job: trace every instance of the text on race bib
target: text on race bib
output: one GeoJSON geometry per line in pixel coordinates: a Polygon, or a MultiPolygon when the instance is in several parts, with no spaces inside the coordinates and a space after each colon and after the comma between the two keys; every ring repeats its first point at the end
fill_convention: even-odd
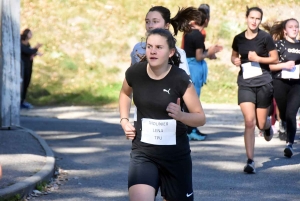
{"type": "Polygon", "coordinates": [[[146,118],[142,118],[142,126],[141,141],[145,143],[157,145],[176,145],[176,120],[172,119],[164,120],[159,120],[146,118]]]}

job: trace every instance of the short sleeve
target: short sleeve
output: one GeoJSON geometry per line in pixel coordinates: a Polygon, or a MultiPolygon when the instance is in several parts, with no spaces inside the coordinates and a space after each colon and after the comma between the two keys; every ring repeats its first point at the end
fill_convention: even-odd
{"type": "Polygon", "coordinates": [[[267,51],[269,52],[276,49],[276,47],[272,38],[271,35],[267,34],[266,37],[265,41],[266,45],[265,43],[267,51]]]}
{"type": "Polygon", "coordinates": [[[129,86],[132,87],[132,83],[134,75],[133,76],[134,71],[135,70],[133,70],[135,65],[130,66],[126,71],[125,74],[125,78],[129,86]]]}
{"type": "Polygon", "coordinates": [[[237,36],[235,36],[232,44],[232,49],[236,52],[238,52],[238,47],[237,36]]]}
{"type": "Polygon", "coordinates": [[[199,32],[197,32],[197,36],[194,40],[195,44],[195,48],[198,49],[202,49],[204,53],[205,49],[204,40],[204,36],[199,32]]]}
{"type": "Polygon", "coordinates": [[[186,54],[184,50],[180,48],[176,47],[178,52],[179,52],[180,56],[181,62],[179,66],[179,68],[183,69],[189,76],[190,74],[188,63],[186,58],[186,54]]]}
{"type": "Polygon", "coordinates": [[[139,42],[141,43],[137,43],[134,47],[130,55],[131,59],[131,65],[135,64],[141,61],[141,59],[145,54],[145,42],[139,42]]]}
{"type": "Polygon", "coordinates": [[[182,97],[185,93],[189,85],[192,84],[192,80],[190,78],[187,74],[182,72],[182,74],[180,76],[180,82],[177,83],[179,83],[180,93],[182,97]]]}
{"type": "Polygon", "coordinates": [[[275,46],[277,50],[280,62],[284,61],[284,58],[282,57],[284,49],[285,49],[284,45],[282,41],[283,40],[277,40],[279,41],[275,41],[275,46]]]}
{"type": "Polygon", "coordinates": [[[136,62],[135,55],[134,51],[135,53],[134,49],[133,49],[130,55],[131,59],[131,65],[135,64],[136,62]]]}

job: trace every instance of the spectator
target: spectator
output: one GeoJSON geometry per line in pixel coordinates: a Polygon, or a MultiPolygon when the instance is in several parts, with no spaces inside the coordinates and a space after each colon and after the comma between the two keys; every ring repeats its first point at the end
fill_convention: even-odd
{"type": "Polygon", "coordinates": [[[30,109],[34,107],[29,103],[25,101],[28,87],[29,87],[30,82],[32,73],[33,62],[33,58],[37,55],[42,55],[39,51],[38,53],[39,48],[43,45],[39,43],[33,48],[31,47],[29,42],[33,35],[30,29],[25,29],[21,34],[21,63],[23,67],[23,79],[22,77],[23,83],[22,87],[21,100],[21,109],[30,109]]]}

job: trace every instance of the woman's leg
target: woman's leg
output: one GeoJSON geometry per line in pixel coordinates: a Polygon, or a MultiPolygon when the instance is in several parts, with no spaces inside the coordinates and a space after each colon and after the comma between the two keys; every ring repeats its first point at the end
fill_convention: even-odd
{"type": "Polygon", "coordinates": [[[296,117],[298,110],[300,106],[300,83],[298,84],[292,84],[289,92],[287,97],[286,116],[285,115],[286,120],[286,124],[287,138],[286,142],[289,144],[293,144],[294,142],[296,132],[297,128],[296,121],[296,117]]]}
{"type": "Polygon", "coordinates": [[[247,158],[253,160],[254,156],[254,152],[255,136],[254,132],[255,130],[256,120],[255,115],[256,117],[255,111],[255,107],[254,103],[248,102],[244,102],[239,104],[244,117],[245,126],[244,135],[244,140],[247,158]]]}
{"type": "Polygon", "coordinates": [[[131,156],[128,174],[128,183],[129,195],[130,201],[139,201],[143,200],[150,201],[154,201],[157,192],[159,187],[159,172],[157,167],[155,163],[150,159],[142,152],[136,151],[132,151],[130,155],[131,156]]]}
{"type": "Polygon", "coordinates": [[[154,201],[155,197],[155,189],[151,186],[144,184],[136,184],[138,185],[134,185],[129,188],[129,195],[130,201],[154,201]]]}
{"type": "Polygon", "coordinates": [[[273,86],[271,82],[260,87],[257,87],[257,91],[256,96],[257,94],[256,113],[257,127],[261,130],[263,130],[264,137],[266,141],[270,141],[273,137],[273,130],[271,126],[271,120],[272,119],[268,118],[269,113],[269,109],[272,104],[273,100],[273,86]]]}
{"type": "Polygon", "coordinates": [[[268,117],[269,109],[270,108],[256,108],[256,112],[257,126],[260,130],[265,130],[270,128],[271,127],[271,123],[270,119],[266,118],[268,117]]]}

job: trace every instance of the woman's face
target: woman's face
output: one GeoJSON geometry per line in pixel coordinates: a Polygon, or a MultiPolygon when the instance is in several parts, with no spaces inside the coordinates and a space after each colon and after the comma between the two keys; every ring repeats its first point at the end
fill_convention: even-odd
{"type": "Polygon", "coordinates": [[[156,11],[150,11],[146,16],[145,21],[146,31],[148,32],[153,29],[160,28],[168,29],[169,27],[169,23],[166,24],[165,21],[162,16],[160,12],[156,11]]]}
{"type": "Polygon", "coordinates": [[[299,23],[295,20],[291,20],[287,21],[287,22],[285,26],[284,32],[285,36],[290,38],[292,39],[296,39],[297,36],[299,32],[299,23]]]}
{"type": "Polygon", "coordinates": [[[257,29],[258,29],[259,26],[261,22],[261,17],[262,17],[260,12],[255,10],[254,10],[250,11],[250,12],[247,18],[246,18],[248,29],[252,30],[253,31],[257,29]]]}
{"type": "Polygon", "coordinates": [[[155,34],[148,36],[146,43],[146,54],[147,60],[150,66],[153,67],[157,67],[162,66],[168,64],[169,58],[170,57],[175,53],[175,50],[174,49],[170,49],[168,45],[167,40],[166,38],[158,34],[155,34]]]}
{"type": "Polygon", "coordinates": [[[32,37],[32,32],[30,30],[27,35],[27,39],[30,40],[32,37]]]}

